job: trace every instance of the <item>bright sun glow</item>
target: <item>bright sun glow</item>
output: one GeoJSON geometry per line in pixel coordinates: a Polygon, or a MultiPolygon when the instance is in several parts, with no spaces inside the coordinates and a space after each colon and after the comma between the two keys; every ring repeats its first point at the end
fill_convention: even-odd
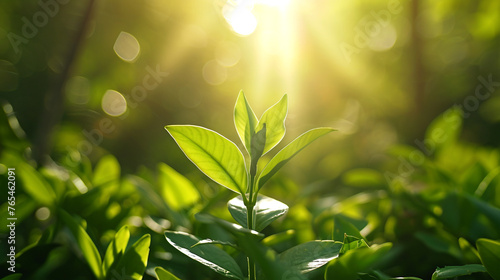
{"type": "Polygon", "coordinates": [[[252,34],[255,30],[257,26],[258,22],[253,10],[255,5],[263,5],[271,7],[276,7],[281,9],[285,9],[289,4],[291,0],[244,0],[234,1],[228,0],[223,8],[222,13],[224,17],[231,27],[233,31],[240,35],[245,36],[252,34]]]}

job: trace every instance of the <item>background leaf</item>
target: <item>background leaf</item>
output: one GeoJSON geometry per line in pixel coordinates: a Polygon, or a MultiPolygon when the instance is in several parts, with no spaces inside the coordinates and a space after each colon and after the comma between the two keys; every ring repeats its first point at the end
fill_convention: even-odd
{"type": "Polygon", "coordinates": [[[82,226],[76,222],[72,216],[65,211],[59,208],[59,216],[68,227],[72,233],[85,259],[86,260],[95,276],[99,279],[101,278],[103,274],[101,268],[102,264],[101,257],[94,243],[82,226]]]}
{"type": "Polygon", "coordinates": [[[161,267],[156,267],[155,270],[158,280],[181,280],[175,276],[170,272],[166,270],[161,267]]]}
{"type": "Polygon", "coordinates": [[[52,188],[41,174],[30,165],[21,161],[16,169],[16,172],[20,179],[23,187],[26,192],[34,199],[40,203],[44,205],[52,205],[56,199],[56,194],[52,188]]]}
{"type": "Polygon", "coordinates": [[[219,134],[211,130],[199,126],[181,125],[174,125],[165,127],[188,158],[204,173],[214,181],[238,193],[245,193],[247,181],[247,173],[243,156],[235,144],[219,134]]]}
{"type": "Polygon", "coordinates": [[[260,174],[257,184],[259,190],[283,165],[284,165],[294,156],[308,145],[318,138],[330,132],[335,130],[331,128],[317,128],[308,131],[298,137],[276,154],[269,162],[264,168],[260,174]]]}
{"type": "Polygon", "coordinates": [[[489,274],[496,280],[500,280],[500,242],[482,238],[477,240],[476,244],[481,260],[483,264],[486,268],[489,274]]]}
{"type": "Polygon", "coordinates": [[[207,245],[191,247],[201,241],[196,237],[187,233],[179,232],[166,231],[165,236],[167,240],[171,245],[182,253],[194,260],[227,277],[234,279],[244,279],[243,273],[233,258],[223,250],[214,245],[209,244],[207,245]]]}
{"type": "Polygon", "coordinates": [[[200,198],[198,191],[192,182],[169,166],[163,163],[158,164],[159,175],[159,179],[160,193],[166,202],[173,210],[177,211],[188,208],[198,201],[200,198]]]}
{"type": "Polygon", "coordinates": [[[286,93],[277,103],[265,111],[260,119],[254,131],[259,131],[263,129],[265,124],[267,128],[266,131],[266,140],[263,152],[263,156],[265,154],[275,146],[279,143],[284,136],[285,132],[285,125],[284,123],[286,118],[288,102],[286,93]]]}

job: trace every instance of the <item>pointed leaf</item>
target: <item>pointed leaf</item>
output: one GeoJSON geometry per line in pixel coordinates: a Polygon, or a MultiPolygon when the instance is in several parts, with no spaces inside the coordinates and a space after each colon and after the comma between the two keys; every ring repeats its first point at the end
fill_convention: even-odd
{"type": "MultiPolygon", "coordinates": [[[[256,203],[254,210],[256,219],[255,224],[255,230],[260,231],[266,227],[272,222],[283,215],[286,214],[289,208],[286,204],[271,198],[262,195],[258,195],[256,203]]],[[[242,196],[237,196],[228,202],[228,207],[229,211],[233,217],[240,225],[245,226],[247,225],[247,209],[243,201],[242,196]]]]}
{"type": "Polygon", "coordinates": [[[489,274],[496,280],[500,280],[500,242],[483,238],[479,238],[476,243],[481,260],[483,264],[486,268],[489,274]]]}
{"type": "Polygon", "coordinates": [[[72,233],[85,259],[89,265],[96,278],[100,279],[103,274],[101,268],[102,264],[101,257],[94,243],[85,230],[73,217],[64,210],[60,209],[59,212],[59,216],[68,227],[72,233]]]}
{"type": "Polygon", "coordinates": [[[250,176],[255,176],[257,172],[257,165],[259,160],[263,154],[266,142],[266,130],[267,132],[266,124],[264,124],[263,128],[256,133],[255,134],[252,138],[251,145],[251,153],[250,176]]]}
{"type": "Polygon", "coordinates": [[[268,109],[264,112],[255,129],[255,131],[259,131],[264,128],[264,124],[267,126],[265,147],[264,148],[263,154],[265,154],[275,146],[279,143],[284,136],[285,132],[285,121],[287,113],[287,95],[285,94],[277,103],[268,109]]]}
{"type": "Polygon", "coordinates": [[[251,155],[251,148],[252,138],[255,132],[255,127],[257,126],[258,120],[248,102],[243,92],[244,91],[240,91],[234,110],[234,121],[237,132],[247,152],[251,155]]]}
{"type": "Polygon", "coordinates": [[[469,274],[480,272],[486,272],[486,270],[484,266],[479,264],[467,264],[469,265],[457,266],[450,266],[436,269],[432,276],[432,280],[436,280],[453,278],[455,279],[460,276],[471,275],[469,274]]]}
{"type": "Polygon", "coordinates": [[[166,270],[161,267],[156,267],[155,270],[155,272],[157,276],[158,280],[181,280],[178,278],[170,272],[166,270]]]}
{"type": "Polygon", "coordinates": [[[340,214],[338,214],[333,217],[333,240],[341,240],[345,239],[346,236],[353,236],[362,239],[362,236],[359,229],[354,225],[344,216],[340,214]]]}
{"type": "Polygon", "coordinates": [[[109,244],[105,254],[102,266],[104,275],[106,275],[112,266],[117,264],[120,259],[125,251],[127,245],[129,240],[130,234],[129,230],[127,226],[123,226],[115,235],[114,239],[109,244]]]}
{"type": "Polygon", "coordinates": [[[210,178],[216,182],[229,189],[239,193],[245,193],[246,190],[247,178],[245,163],[243,156],[235,144],[219,134],[211,130],[199,126],[181,125],[174,125],[164,127],[171,135],[187,157],[204,173],[210,178]]]}
{"type": "Polygon", "coordinates": [[[148,257],[150,248],[151,238],[150,234],[145,234],[128,249],[122,257],[115,268],[110,271],[107,275],[107,279],[129,279],[138,280],[142,279],[144,273],[147,265],[148,257]]]}
{"type": "Polygon", "coordinates": [[[236,279],[244,279],[243,273],[233,258],[226,252],[214,245],[208,245],[191,247],[201,241],[196,237],[187,233],[179,232],[166,231],[165,236],[167,240],[171,245],[182,253],[194,260],[229,278],[236,279]]]}
{"type": "Polygon", "coordinates": [[[320,137],[335,130],[331,128],[317,128],[308,131],[301,135],[290,143],[274,156],[264,168],[260,174],[257,185],[259,190],[283,165],[284,165],[293,157],[299,152],[315,140],[320,137]]]}
{"type": "Polygon", "coordinates": [[[200,198],[198,191],[192,182],[169,166],[163,163],[158,164],[159,176],[159,180],[160,192],[163,198],[166,202],[173,210],[177,211],[188,208],[198,201],[200,198]]]}
{"type": "Polygon", "coordinates": [[[280,260],[289,265],[298,269],[302,273],[306,273],[321,267],[333,259],[338,257],[342,246],[341,242],[324,240],[320,241],[312,241],[295,246],[279,254],[280,260]]]}

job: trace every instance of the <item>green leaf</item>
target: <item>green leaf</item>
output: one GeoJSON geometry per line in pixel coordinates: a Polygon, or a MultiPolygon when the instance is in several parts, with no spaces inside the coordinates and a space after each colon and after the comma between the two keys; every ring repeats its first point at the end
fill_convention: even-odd
{"type": "Polygon", "coordinates": [[[196,188],[192,182],[169,166],[163,163],[158,164],[159,175],[159,179],[160,193],[166,202],[173,210],[178,211],[182,209],[185,209],[191,206],[199,200],[200,196],[196,188]]]}
{"type": "Polygon", "coordinates": [[[284,124],[287,113],[287,95],[285,94],[277,103],[268,109],[264,112],[255,129],[255,131],[259,131],[263,129],[265,124],[267,128],[265,140],[266,140],[264,149],[263,154],[265,154],[280,142],[284,136],[285,132],[285,124],[284,124]]]}
{"type": "Polygon", "coordinates": [[[208,245],[192,247],[196,244],[201,241],[196,237],[187,233],[179,232],[166,231],[165,236],[167,240],[171,245],[182,253],[194,260],[229,278],[236,279],[244,279],[243,273],[233,258],[226,252],[214,245],[208,244],[208,245]]]}
{"type": "Polygon", "coordinates": [[[362,239],[362,236],[359,229],[353,224],[344,216],[340,214],[336,214],[333,218],[333,240],[344,240],[346,236],[346,235],[351,236],[358,237],[356,238],[362,239]]]}
{"type": "Polygon", "coordinates": [[[336,280],[340,279],[345,280],[358,280],[358,274],[356,273],[366,272],[376,265],[389,250],[392,246],[391,242],[378,245],[374,245],[370,247],[364,247],[349,251],[338,258],[332,260],[327,266],[325,276],[325,280],[336,280]]]}
{"type": "Polygon", "coordinates": [[[156,267],[155,270],[158,280],[181,280],[175,276],[170,272],[166,270],[161,267],[156,267]]]}
{"type": "MultiPolygon", "coordinates": [[[[264,168],[260,174],[257,184],[259,189],[284,165],[293,157],[299,152],[315,140],[320,137],[335,130],[331,128],[317,128],[308,131],[298,137],[276,154],[268,163],[264,168]]],[[[267,130],[270,130],[269,126],[267,130]]]]}
{"type": "Polygon", "coordinates": [[[53,189],[41,174],[31,166],[24,162],[19,162],[19,163],[16,169],[17,174],[21,180],[23,189],[34,199],[40,203],[44,205],[52,205],[56,199],[56,195],[53,189]]]}
{"type": "Polygon", "coordinates": [[[117,265],[111,272],[107,274],[107,279],[131,279],[138,280],[142,279],[144,273],[147,265],[148,257],[150,248],[151,238],[150,234],[145,234],[128,249],[125,253],[120,259],[117,265]]]}
{"type": "Polygon", "coordinates": [[[258,120],[248,102],[243,92],[244,91],[240,91],[236,103],[234,110],[234,121],[237,132],[245,148],[251,157],[252,156],[251,151],[252,138],[255,132],[255,127],[257,126],[258,120]]]}
{"type": "Polygon", "coordinates": [[[216,240],[208,239],[205,239],[201,240],[197,243],[192,246],[193,247],[203,245],[212,244],[216,244],[225,246],[229,246],[235,248],[237,248],[236,244],[229,242],[216,240]]]}
{"type": "Polygon", "coordinates": [[[436,280],[454,278],[461,276],[468,275],[479,272],[486,272],[486,270],[484,266],[479,264],[467,264],[469,265],[457,266],[450,266],[436,269],[432,276],[432,280],[436,280]]]}
{"type": "Polygon", "coordinates": [[[114,239],[110,243],[107,248],[106,253],[105,253],[102,266],[104,275],[107,275],[110,270],[112,266],[116,265],[124,253],[130,237],[130,233],[127,226],[123,226],[115,235],[114,239]]]}
{"type": "Polygon", "coordinates": [[[457,139],[460,133],[461,128],[462,124],[462,111],[457,107],[452,107],[433,120],[429,126],[426,132],[425,139],[424,143],[420,143],[419,146],[423,146],[424,152],[427,156],[431,156],[431,155],[447,146],[451,146],[457,139]]]}
{"type": "Polygon", "coordinates": [[[219,134],[211,130],[199,126],[181,125],[174,125],[164,127],[171,135],[187,157],[204,173],[210,178],[216,182],[229,189],[239,193],[244,194],[246,190],[247,180],[247,173],[243,156],[235,144],[219,134]]]}
{"type": "Polygon", "coordinates": [[[262,240],[262,244],[266,246],[274,246],[284,242],[291,239],[291,238],[295,236],[295,230],[291,229],[289,229],[289,230],[275,234],[268,236],[262,240]]]}
{"type": "Polygon", "coordinates": [[[265,148],[266,138],[266,130],[267,132],[266,124],[264,124],[263,128],[256,133],[252,138],[251,145],[251,151],[250,176],[255,176],[257,172],[257,165],[259,160],[263,154],[264,148],[265,148]]]}
{"type": "Polygon", "coordinates": [[[106,155],[98,162],[95,168],[93,177],[92,182],[94,186],[99,186],[118,181],[119,180],[120,174],[120,166],[116,158],[112,155],[106,155]]]}
{"type": "Polygon", "coordinates": [[[483,264],[486,268],[489,274],[496,280],[500,280],[500,242],[483,238],[479,238],[476,243],[481,260],[483,264]]]}
{"type": "Polygon", "coordinates": [[[297,269],[286,264],[280,260],[275,251],[263,245],[255,239],[249,238],[242,236],[237,236],[238,245],[243,250],[245,254],[256,262],[264,275],[264,279],[272,280],[276,279],[289,280],[304,280],[305,278],[297,269]]]}
{"type": "Polygon", "coordinates": [[[103,274],[101,268],[102,264],[101,257],[94,243],[85,230],[72,216],[65,211],[59,208],[59,216],[68,227],[72,233],[85,259],[89,265],[96,278],[101,279],[103,274]]]}
{"type": "MultiPolygon", "coordinates": [[[[260,231],[266,227],[272,222],[278,218],[286,214],[289,209],[287,205],[281,202],[271,198],[262,195],[258,195],[256,203],[254,207],[255,219],[255,230],[260,231]]],[[[247,227],[247,209],[245,205],[241,195],[231,199],[228,203],[228,207],[229,211],[235,220],[241,225],[247,227]]]]}
{"type": "Polygon", "coordinates": [[[342,246],[342,242],[323,240],[321,241],[312,241],[300,244],[285,251],[279,254],[279,259],[285,263],[297,269],[302,273],[306,273],[321,267],[333,259],[338,257],[342,246]]]}

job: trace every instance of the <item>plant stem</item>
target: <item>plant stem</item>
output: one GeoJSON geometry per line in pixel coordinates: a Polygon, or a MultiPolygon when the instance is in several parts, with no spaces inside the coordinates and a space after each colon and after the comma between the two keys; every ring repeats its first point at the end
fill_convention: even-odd
{"type": "MultiPolygon", "coordinates": [[[[251,174],[250,184],[249,187],[249,191],[248,204],[246,205],[247,211],[247,228],[253,230],[255,226],[253,217],[254,207],[256,203],[256,202],[253,197],[255,195],[253,194],[254,188],[254,181],[255,177],[254,174],[251,174]]],[[[256,268],[254,260],[251,257],[247,257],[248,267],[248,279],[251,280],[256,280],[256,268]]]]}

